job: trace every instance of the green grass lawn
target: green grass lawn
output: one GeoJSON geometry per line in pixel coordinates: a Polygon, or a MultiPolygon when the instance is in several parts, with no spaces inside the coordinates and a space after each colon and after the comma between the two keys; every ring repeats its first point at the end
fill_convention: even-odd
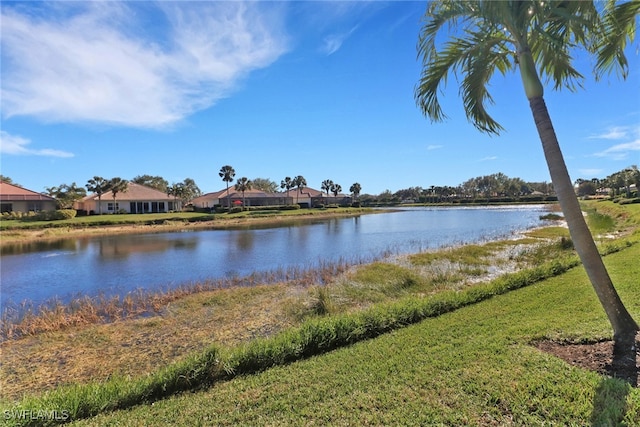
{"type": "MultiPolygon", "coordinates": [[[[73,425],[117,426],[178,425],[524,425],[630,425],[640,425],[640,390],[620,381],[574,367],[531,346],[531,341],[547,338],[580,342],[611,337],[610,327],[583,270],[575,267],[567,273],[544,281],[360,343],[288,365],[218,383],[203,391],[188,393],[131,409],[103,414],[73,425]]],[[[640,244],[604,258],[613,279],[629,310],[636,319],[640,318],[640,263],[640,244]]]]}

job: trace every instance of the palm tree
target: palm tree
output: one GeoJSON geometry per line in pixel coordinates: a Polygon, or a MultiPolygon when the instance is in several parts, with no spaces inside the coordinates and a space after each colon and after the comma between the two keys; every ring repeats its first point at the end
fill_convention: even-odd
{"type": "Polygon", "coordinates": [[[174,200],[173,205],[173,211],[178,211],[177,199],[181,199],[181,202],[185,196],[186,191],[186,187],[184,183],[173,183],[167,187],[167,195],[173,196],[174,200]]]}
{"type": "Polygon", "coordinates": [[[285,189],[286,189],[286,193],[287,201],[288,203],[289,193],[290,189],[294,187],[295,185],[294,181],[289,177],[288,176],[283,180],[281,181],[280,188],[285,189]]]}
{"type": "Polygon", "coordinates": [[[128,187],[128,181],[118,177],[110,179],[108,187],[112,194],[113,202],[113,209],[112,213],[117,213],[116,204],[116,197],[117,193],[122,192],[126,192],[128,187]]]}
{"type": "Polygon", "coordinates": [[[101,200],[102,194],[106,193],[109,189],[109,181],[102,177],[98,176],[94,176],[93,178],[88,180],[87,184],[85,186],[87,190],[98,195],[98,213],[101,214],[101,200]]]}
{"type": "Polygon", "coordinates": [[[581,1],[535,0],[522,1],[442,0],[430,3],[426,13],[418,44],[419,55],[422,59],[423,68],[420,80],[415,90],[416,101],[423,113],[433,121],[442,121],[445,117],[438,100],[441,86],[452,72],[461,77],[460,90],[467,117],[479,131],[497,135],[503,128],[486,112],[485,103],[493,100],[486,87],[497,70],[504,75],[507,71],[519,70],[542,145],[552,181],[575,247],[596,293],[612,325],[617,349],[626,343],[633,347],[638,326],[628,312],[618,296],[585,221],[562,155],[543,96],[544,92],[540,77],[544,76],[554,83],[554,89],[565,87],[574,91],[583,77],[572,65],[571,51],[579,46],[596,55],[596,78],[613,69],[621,70],[624,79],[629,69],[624,53],[625,44],[634,34],[635,18],[640,11],[640,2],[630,2],[617,5],[611,0],[600,14],[592,2],[581,1]],[[456,33],[445,44],[438,46],[443,28],[456,28],[456,33]]]}
{"type": "Polygon", "coordinates": [[[296,204],[298,203],[298,199],[301,189],[305,187],[307,184],[306,180],[303,176],[299,175],[294,178],[293,183],[294,183],[294,187],[297,187],[297,191],[296,204]]]}
{"type": "Polygon", "coordinates": [[[232,182],[234,178],[235,174],[235,171],[232,166],[226,165],[220,169],[219,174],[219,175],[226,184],[227,198],[228,206],[226,207],[230,208],[229,182],[232,182]]]}
{"type": "Polygon", "coordinates": [[[325,191],[328,197],[332,187],[334,184],[332,180],[326,179],[328,180],[324,180],[321,185],[321,190],[325,191]]]}
{"type": "Polygon", "coordinates": [[[235,189],[236,191],[240,191],[242,192],[243,200],[243,210],[245,205],[246,207],[245,200],[245,191],[250,190],[251,190],[252,186],[252,181],[250,180],[246,177],[243,177],[238,179],[235,185],[235,189]]]}
{"type": "Polygon", "coordinates": [[[362,189],[360,184],[356,182],[357,183],[352,184],[349,190],[352,194],[352,199],[356,202],[362,189]]]}
{"type": "Polygon", "coordinates": [[[332,183],[330,189],[331,193],[333,193],[334,197],[334,199],[338,197],[337,196],[342,190],[342,186],[336,183],[332,183]]]}

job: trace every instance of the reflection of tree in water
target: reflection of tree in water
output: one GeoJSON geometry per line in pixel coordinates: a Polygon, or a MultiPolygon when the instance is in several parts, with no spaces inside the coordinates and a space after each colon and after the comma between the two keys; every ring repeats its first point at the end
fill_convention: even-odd
{"type": "Polygon", "coordinates": [[[160,237],[151,239],[138,236],[120,236],[116,238],[103,238],[98,240],[99,253],[101,258],[110,259],[123,259],[135,253],[163,252],[173,248],[180,249],[188,249],[197,247],[197,239],[193,238],[171,240],[160,237]]]}
{"type": "Polygon", "coordinates": [[[340,232],[340,230],[342,223],[342,219],[336,218],[332,218],[326,222],[327,226],[327,231],[331,232],[336,234],[340,232]]]}
{"type": "Polygon", "coordinates": [[[236,242],[239,249],[244,250],[249,250],[253,248],[255,241],[255,233],[251,230],[243,230],[238,232],[236,242]]]}
{"type": "Polygon", "coordinates": [[[4,256],[7,255],[17,255],[32,252],[59,251],[76,251],[76,244],[74,240],[70,239],[60,239],[62,240],[25,242],[19,242],[3,245],[0,249],[0,255],[4,256]]]}

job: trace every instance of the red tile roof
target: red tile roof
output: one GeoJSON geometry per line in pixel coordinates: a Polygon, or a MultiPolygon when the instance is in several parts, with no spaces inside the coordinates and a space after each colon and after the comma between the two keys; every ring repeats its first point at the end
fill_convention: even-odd
{"type": "Polygon", "coordinates": [[[50,201],[55,201],[55,198],[49,196],[42,193],[38,193],[21,187],[19,186],[2,181],[0,181],[0,200],[5,201],[33,201],[37,200],[50,201]]]}
{"type": "MultiPolygon", "coordinates": [[[[126,192],[120,192],[116,193],[116,201],[173,201],[174,197],[153,188],[131,182],[129,182],[126,192]]],[[[110,190],[102,194],[102,200],[113,200],[113,196],[110,190]]],[[[92,194],[82,199],[82,201],[93,200],[98,200],[98,194],[92,194]]]]}

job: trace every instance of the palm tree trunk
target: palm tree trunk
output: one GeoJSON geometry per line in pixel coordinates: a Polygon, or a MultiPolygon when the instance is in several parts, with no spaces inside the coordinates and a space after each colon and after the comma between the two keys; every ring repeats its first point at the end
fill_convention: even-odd
{"type": "Polygon", "coordinates": [[[594,289],[610,321],[614,331],[614,338],[616,342],[633,344],[638,326],[630,315],[621,301],[615,289],[585,221],[562,155],[560,148],[546,105],[542,96],[530,98],[530,106],[541,141],[552,181],[571,236],[572,241],[594,289]]]}

